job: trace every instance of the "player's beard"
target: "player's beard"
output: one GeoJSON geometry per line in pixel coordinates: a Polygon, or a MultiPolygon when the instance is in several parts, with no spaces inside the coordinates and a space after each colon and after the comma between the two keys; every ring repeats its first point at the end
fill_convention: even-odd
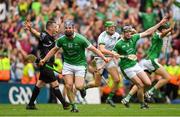
{"type": "Polygon", "coordinates": [[[65,32],[65,34],[68,38],[69,37],[73,36],[74,32],[65,32]]]}

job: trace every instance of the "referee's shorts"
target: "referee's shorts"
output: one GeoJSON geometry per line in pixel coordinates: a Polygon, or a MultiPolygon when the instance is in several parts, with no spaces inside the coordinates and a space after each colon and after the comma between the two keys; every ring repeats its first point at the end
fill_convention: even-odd
{"type": "MultiPolygon", "coordinates": [[[[40,68],[40,75],[39,80],[41,80],[45,82],[46,83],[50,83],[56,81],[57,79],[55,76],[54,71],[44,66],[43,66],[41,67],[40,68]]],[[[47,63],[49,66],[53,67],[53,64],[51,63],[47,63]]]]}

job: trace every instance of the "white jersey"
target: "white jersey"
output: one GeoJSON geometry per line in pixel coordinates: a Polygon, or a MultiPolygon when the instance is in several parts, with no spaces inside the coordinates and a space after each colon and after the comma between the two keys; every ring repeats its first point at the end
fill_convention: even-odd
{"type": "Polygon", "coordinates": [[[114,46],[120,37],[120,35],[116,32],[112,35],[108,35],[106,31],[105,31],[101,33],[98,38],[98,45],[103,44],[105,45],[105,49],[110,50],[112,50],[114,46]]]}

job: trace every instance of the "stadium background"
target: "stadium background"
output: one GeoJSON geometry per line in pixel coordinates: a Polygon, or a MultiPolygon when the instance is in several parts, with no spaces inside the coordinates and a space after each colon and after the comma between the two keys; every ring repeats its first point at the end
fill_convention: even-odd
{"type": "MultiPolygon", "coordinates": [[[[36,29],[40,31],[43,30],[46,23],[49,19],[55,19],[61,26],[61,32],[59,36],[63,35],[63,24],[60,24],[66,19],[72,19],[75,21],[77,29],[76,31],[86,36],[95,47],[97,43],[97,38],[104,29],[103,23],[107,20],[111,20],[116,22],[117,26],[116,30],[120,33],[123,26],[130,24],[139,32],[143,31],[157,23],[165,15],[169,14],[176,23],[174,31],[171,35],[164,39],[163,49],[159,59],[161,64],[163,64],[171,75],[171,79],[169,83],[158,91],[154,99],[155,102],[168,103],[180,103],[179,99],[180,93],[179,89],[180,85],[180,13],[180,0],[63,0],[0,0],[0,103],[10,103],[10,89],[13,90],[14,100],[16,100],[15,104],[23,104],[27,103],[24,99],[28,99],[31,92],[30,90],[38,77],[39,72],[37,67],[34,63],[33,65],[26,64],[25,57],[28,54],[34,54],[38,56],[38,42],[36,38],[27,31],[23,30],[23,25],[25,18],[30,19],[36,29]],[[33,66],[34,72],[33,78],[28,82],[23,82],[23,78],[25,77],[25,73],[22,72],[30,66],[33,66]],[[19,100],[16,96],[20,96],[19,100]],[[171,86],[175,88],[168,88],[171,86]]],[[[137,52],[138,60],[142,59],[150,45],[150,40],[149,37],[145,39],[140,39],[137,45],[137,52]]],[[[129,81],[122,79],[118,90],[114,99],[118,103],[129,89],[131,85],[129,81]]],[[[109,76],[108,81],[109,81],[108,86],[103,86],[99,88],[100,90],[101,101],[103,102],[109,92],[110,92],[112,84],[111,78],[109,76]]],[[[48,85],[41,94],[42,97],[47,95],[47,99],[45,102],[40,96],[38,102],[43,103],[52,102],[56,102],[50,92],[48,85]]],[[[59,53],[56,58],[56,70],[62,70],[62,63],[61,56],[59,53]]],[[[158,75],[153,75],[153,82],[160,78],[158,75]]],[[[58,75],[61,83],[62,76],[58,75]]],[[[136,97],[132,101],[137,102],[136,97]]]]}

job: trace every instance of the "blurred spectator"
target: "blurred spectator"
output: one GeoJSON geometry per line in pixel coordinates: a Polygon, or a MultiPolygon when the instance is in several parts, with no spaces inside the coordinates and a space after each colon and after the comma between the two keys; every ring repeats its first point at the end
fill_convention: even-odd
{"type": "Polygon", "coordinates": [[[8,49],[3,47],[3,45],[1,45],[0,48],[0,82],[6,82],[10,80],[10,60],[8,56],[9,52],[8,54],[8,49]]]}
{"type": "Polygon", "coordinates": [[[42,8],[41,4],[42,5],[39,1],[40,0],[34,0],[31,5],[31,8],[34,13],[35,11],[35,15],[38,16],[39,15],[41,11],[41,6],[42,8]]]}
{"type": "Polygon", "coordinates": [[[152,12],[152,8],[150,7],[147,8],[145,13],[141,12],[139,14],[140,18],[141,16],[142,21],[142,25],[144,30],[146,30],[153,26],[157,23],[157,14],[156,14],[152,12]]]}
{"type": "Polygon", "coordinates": [[[25,0],[20,0],[18,4],[19,15],[20,15],[22,20],[25,20],[25,18],[28,13],[29,5],[27,1],[25,0]]]}
{"type": "Polygon", "coordinates": [[[15,49],[13,50],[12,50],[11,54],[13,55],[11,61],[11,81],[14,82],[20,83],[21,81],[21,79],[23,76],[24,60],[24,58],[21,52],[16,49],[15,49]]]}
{"type": "Polygon", "coordinates": [[[31,60],[29,60],[26,58],[24,62],[25,64],[24,68],[23,69],[23,75],[21,81],[22,84],[35,84],[36,83],[35,72],[33,65],[31,60]]]}
{"type": "Polygon", "coordinates": [[[166,69],[170,75],[171,77],[169,82],[166,87],[166,94],[170,100],[172,100],[176,99],[178,95],[178,91],[180,84],[180,65],[179,67],[176,63],[176,59],[173,57],[171,58],[170,59],[170,65],[166,67],[166,69]]]}
{"type": "Polygon", "coordinates": [[[172,5],[171,7],[173,15],[173,18],[176,22],[177,20],[178,25],[180,25],[179,22],[180,24],[180,14],[179,16],[180,10],[180,0],[170,0],[170,1],[172,5]]]}
{"type": "MultiPolygon", "coordinates": [[[[59,51],[57,54],[56,52],[55,59],[55,60],[53,68],[57,71],[62,72],[63,65],[62,60],[61,54],[59,51]]],[[[62,74],[60,74],[56,72],[55,71],[55,75],[58,79],[62,79],[62,74]]]]}
{"type": "Polygon", "coordinates": [[[3,21],[5,21],[7,14],[7,10],[8,10],[7,6],[7,2],[3,0],[0,0],[0,22],[3,21]]]}

